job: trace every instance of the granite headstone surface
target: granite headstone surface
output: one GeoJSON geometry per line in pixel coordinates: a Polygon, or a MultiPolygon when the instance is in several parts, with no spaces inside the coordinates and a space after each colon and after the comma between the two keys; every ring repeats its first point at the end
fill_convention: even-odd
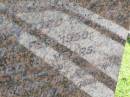
{"type": "MultiPolygon", "coordinates": [[[[76,2],[75,0],[37,0],[39,1],[27,0],[29,1],[23,0],[19,1],[15,0],[6,0],[8,1],[3,1],[0,5],[2,5],[0,9],[0,50],[0,86],[0,96],[3,97],[68,97],[114,97],[114,93],[116,86],[117,81],[125,42],[127,38],[128,30],[125,22],[117,19],[118,15],[114,13],[113,18],[101,14],[100,10],[94,11],[93,7],[91,8],[92,5],[95,7],[103,3],[103,5],[105,1],[92,0],[99,3],[95,6],[94,2],[90,2],[86,0],[86,6],[80,3],[80,1],[76,2]]],[[[119,6],[115,6],[118,8],[124,5],[119,6]]],[[[107,10],[104,6],[103,10],[107,10]]],[[[113,1],[106,1],[111,3],[113,1]]],[[[119,9],[122,10],[127,15],[123,9],[119,9]]]]}

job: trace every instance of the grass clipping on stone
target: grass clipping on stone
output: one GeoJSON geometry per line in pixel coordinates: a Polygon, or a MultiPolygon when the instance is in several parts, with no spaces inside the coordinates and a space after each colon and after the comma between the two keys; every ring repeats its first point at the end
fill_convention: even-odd
{"type": "Polygon", "coordinates": [[[130,41],[129,43],[127,42],[125,46],[123,57],[122,62],[121,68],[119,74],[119,76],[116,89],[115,93],[115,97],[130,97],[130,41]]]}

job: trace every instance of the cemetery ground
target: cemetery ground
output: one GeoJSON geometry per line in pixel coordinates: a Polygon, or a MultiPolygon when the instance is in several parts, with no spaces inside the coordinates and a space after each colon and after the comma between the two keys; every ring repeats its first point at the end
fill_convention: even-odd
{"type": "Polygon", "coordinates": [[[116,97],[130,97],[130,42],[127,42],[125,47],[124,52],[122,63],[119,75],[119,77],[116,89],[115,96],[116,97]]]}

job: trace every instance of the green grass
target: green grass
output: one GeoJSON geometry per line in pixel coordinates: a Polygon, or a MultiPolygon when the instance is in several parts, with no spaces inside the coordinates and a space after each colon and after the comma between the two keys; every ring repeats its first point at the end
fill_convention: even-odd
{"type": "Polygon", "coordinates": [[[130,43],[127,42],[125,46],[124,53],[122,61],[121,69],[120,69],[118,81],[115,93],[115,97],[130,97],[130,43]]]}

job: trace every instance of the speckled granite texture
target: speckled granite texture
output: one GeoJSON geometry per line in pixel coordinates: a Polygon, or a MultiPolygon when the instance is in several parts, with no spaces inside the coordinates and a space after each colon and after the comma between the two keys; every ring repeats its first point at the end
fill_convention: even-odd
{"type": "Polygon", "coordinates": [[[114,97],[114,93],[116,86],[119,71],[125,42],[127,37],[130,15],[130,0],[5,0],[1,0],[0,7],[0,97],[114,97]]]}

